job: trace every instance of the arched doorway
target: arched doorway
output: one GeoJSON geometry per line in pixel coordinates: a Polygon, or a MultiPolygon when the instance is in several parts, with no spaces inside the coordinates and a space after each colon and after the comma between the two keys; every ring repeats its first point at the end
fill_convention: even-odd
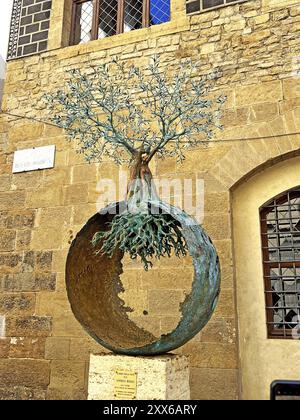
{"type": "Polygon", "coordinates": [[[232,207],[236,288],[236,293],[239,333],[239,343],[241,382],[241,395],[243,399],[269,399],[269,392],[271,381],[278,379],[300,379],[300,341],[291,337],[283,337],[271,338],[267,328],[266,303],[265,296],[266,292],[264,279],[267,275],[263,268],[263,259],[261,235],[260,208],[274,198],[300,185],[300,157],[295,157],[281,162],[260,172],[236,187],[232,192],[232,207]]]}

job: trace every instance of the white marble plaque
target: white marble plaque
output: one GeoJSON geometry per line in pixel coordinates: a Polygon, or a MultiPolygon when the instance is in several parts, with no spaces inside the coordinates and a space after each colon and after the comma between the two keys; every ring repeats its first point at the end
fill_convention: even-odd
{"type": "Polygon", "coordinates": [[[54,168],[55,150],[55,145],[50,146],[46,146],[29,149],[19,150],[14,153],[13,168],[13,173],[27,172],[42,169],[54,168]]]}

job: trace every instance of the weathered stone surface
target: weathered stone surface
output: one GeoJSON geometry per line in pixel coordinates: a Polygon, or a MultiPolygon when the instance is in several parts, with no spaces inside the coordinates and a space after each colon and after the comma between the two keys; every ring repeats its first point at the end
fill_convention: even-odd
{"type": "Polygon", "coordinates": [[[7,251],[13,251],[15,248],[16,235],[16,231],[14,230],[5,230],[1,229],[0,232],[0,252],[7,251]]]}
{"type": "Polygon", "coordinates": [[[0,175],[0,191],[6,191],[10,189],[10,181],[11,181],[9,173],[4,175],[0,175]]]}
{"type": "Polygon", "coordinates": [[[74,389],[81,390],[85,388],[85,384],[86,362],[68,361],[53,360],[51,364],[51,369],[50,388],[70,389],[74,389]]]}
{"type": "Polygon", "coordinates": [[[19,270],[17,269],[20,269],[23,258],[23,254],[8,253],[10,254],[0,254],[0,261],[1,271],[2,273],[7,272],[14,272],[19,270]]]}
{"type": "Polygon", "coordinates": [[[34,271],[36,259],[36,256],[34,251],[26,251],[25,253],[24,251],[24,256],[22,266],[22,272],[30,272],[34,271]]]}
{"type": "Polygon", "coordinates": [[[232,110],[230,109],[226,110],[222,118],[222,124],[227,127],[236,126],[241,126],[247,124],[249,119],[250,113],[250,109],[248,108],[238,108],[232,110]]]}
{"type": "Polygon", "coordinates": [[[283,81],[283,95],[285,100],[293,99],[296,98],[300,98],[300,75],[296,75],[296,77],[289,79],[283,81]]]}
{"type": "Polygon", "coordinates": [[[31,235],[31,230],[20,230],[22,231],[17,231],[16,238],[16,242],[15,246],[17,251],[22,250],[26,250],[30,247],[31,235]]]}
{"type": "Polygon", "coordinates": [[[236,384],[237,382],[237,371],[230,369],[213,369],[191,368],[190,372],[191,378],[190,382],[191,386],[191,399],[200,400],[236,400],[238,397],[236,384]]]}
{"type": "Polygon", "coordinates": [[[25,203],[25,193],[16,191],[17,192],[4,192],[0,193],[0,210],[5,210],[14,208],[23,207],[25,203]]]}
{"type": "Polygon", "coordinates": [[[79,165],[74,167],[72,173],[72,183],[78,183],[93,182],[97,180],[97,167],[94,165],[88,165],[84,164],[86,165],[79,165]]]}
{"type": "Polygon", "coordinates": [[[191,285],[194,275],[194,271],[192,267],[181,268],[179,267],[175,267],[173,268],[159,268],[146,272],[143,270],[140,271],[142,286],[142,288],[153,289],[162,289],[171,290],[175,288],[180,290],[184,290],[188,293],[191,289],[191,285]]]}
{"type": "Polygon", "coordinates": [[[185,297],[183,291],[171,290],[149,290],[149,312],[150,316],[153,313],[159,315],[173,315],[178,316],[178,322],[181,316],[180,309],[180,303],[183,302],[185,297]]]}
{"type": "Polygon", "coordinates": [[[4,228],[7,227],[8,212],[4,211],[0,211],[0,228],[4,228]]]}
{"type": "Polygon", "coordinates": [[[34,226],[35,214],[35,210],[27,210],[23,211],[20,211],[16,214],[10,212],[6,212],[6,227],[10,229],[14,229],[33,228],[34,226]]]}
{"type": "Polygon", "coordinates": [[[49,387],[47,391],[47,394],[46,399],[49,400],[53,400],[57,401],[58,400],[86,400],[87,398],[87,392],[86,388],[80,389],[66,388],[68,387],[59,388],[49,387]]]}
{"type": "Polygon", "coordinates": [[[252,106],[252,112],[250,116],[251,121],[257,122],[266,121],[273,119],[277,117],[279,113],[278,107],[278,103],[263,103],[261,104],[257,104],[252,106]]]}
{"type": "Polygon", "coordinates": [[[53,256],[52,267],[55,272],[64,272],[65,270],[66,261],[68,252],[68,250],[59,250],[53,252],[53,256]]]}
{"type": "MultiPolygon", "coordinates": [[[[45,354],[45,358],[51,360],[65,360],[69,359],[70,349],[70,339],[66,338],[49,337],[46,340],[45,354]]],[[[81,352],[83,348],[79,347],[78,348],[79,352],[81,352]]],[[[76,358],[73,359],[76,360],[76,358]]]]}
{"type": "Polygon", "coordinates": [[[62,205],[62,189],[59,187],[44,187],[40,188],[34,190],[28,191],[26,197],[26,208],[45,208],[62,205]]]}
{"type": "Polygon", "coordinates": [[[237,106],[253,105],[254,104],[268,102],[274,102],[282,100],[283,98],[281,83],[280,81],[262,83],[258,85],[249,86],[241,87],[237,88],[236,93],[236,102],[237,106]]]}
{"type": "MultiPolygon", "coordinates": [[[[9,138],[11,142],[16,142],[16,143],[21,141],[30,140],[38,138],[42,134],[43,130],[43,124],[32,122],[25,122],[27,123],[15,125],[10,131],[9,134],[9,138]]],[[[25,78],[24,81],[26,78],[26,74],[25,76],[24,74],[25,78]]]]}
{"type": "Polygon", "coordinates": [[[285,100],[281,102],[280,103],[280,109],[282,114],[284,114],[288,112],[289,111],[296,110],[294,109],[300,108],[300,96],[299,98],[295,98],[290,100],[285,100]]]}
{"type": "Polygon", "coordinates": [[[35,277],[33,273],[29,272],[30,273],[26,273],[8,274],[4,276],[3,275],[1,290],[2,288],[2,291],[10,292],[19,291],[31,291],[35,289],[35,277]]]}
{"type": "MultiPolygon", "coordinates": [[[[50,170],[45,172],[43,182],[44,186],[50,187],[50,189],[52,185],[67,185],[69,184],[71,179],[70,168],[57,166],[55,170],[50,170]]],[[[65,145],[65,141],[64,139],[64,143],[65,145]]]]}
{"type": "Polygon", "coordinates": [[[235,316],[235,308],[233,295],[233,291],[230,289],[221,289],[221,292],[218,304],[216,310],[214,314],[214,318],[224,317],[225,318],[231,318],[235,316]]]}
{"type": "Polygon", "coordinates": [[[89,362],[90,358],[90,355],[96,353],[108,353],[109,351],[103,347],[99,345],[96,341],[87,337],[88,338],[71,338],[70,343],[70,359],[80,361],[85,361],[89,362]]]}
{"type": "Polygon", "coordinates": [[[67,311],[62,311],[56,314],[53,320],[53,334],[58,337],[82,338],[86,338],[86,333],[80,324],[75,318],[70,309],[67,311]]]}
{"type": "Polygon", "coordinates": [[[75,225],[84,225],[88,219],[89,220],[97,211],[97,208],[95,204],[85,204],[83,205],[79,205],[73,206],[73,221],[75,225]]]}
{"type": "Polygon", "coordinates": [[[237,339],[237,332],[234,319],[226,318],[222,319],[217,319],[211,322],[202,330],[201,335],[201,341],[209,343],[223,343],[234,344],[237,339]]]}
{"type": "Polygon", "coordinates": [[[37,229],[33,231],[33,233],[31,245],[33,249],[38,250],[53,250],[58,249],[62,246],[64,231],[63,233],[62,229],[57,228],[54,228],[50,229],[37,229]]]}
{"type": "Polygon", "coordinates": [[[7,292],[26,291],[50,291],[55,290],[56,282],[56,275],[51,273],[42,273],[24,272],[26,273],[11,274],[7,274],[2,280],[2,290],[7,292]]]}
{"type": "Polygon", "coordinates": [[[51,333],[52,325],[52,321],[51,317],[32,316],[22,317],[6,318],[6,335],[12,337],[47,337],[51,333]]]}
{"type": "Polygon", "coordinates": [[[41,211],[39,219],[39,226],[46,228],[49,227],[63,226],[63,225],[67,226],[70,224],[71,216],[71,207],[56,207],[52,208],[49,208],[41,209],[41,211]]]}
{"type": "Polygon", "coordinates": [[[205,213],[203,222],[203,226],[206,231],[213,241],[216,240],[222,240],[226,239],[231,236],[230,235],[230,217],[228,213],[220,213],[217,217],[213,214],[207,213],[205,213]]]}
{"type": "Polygon", "coordinates": [[[42,388],[37,388],[37,389],[29,387],[15,386],[14,387],[0,386],[0,400],[22,400],[26,401],[31,400],[45,400],[46,398],[46,390],[42,388]]]}
{"type": "Polygon", "coordinates": [[[17,337],[12,337],[8,340],[10,340],[8,356],[13,359],[15,358],[19,358],[26,359],[24,358],[35,359],[43,359],[45,356],[45,338],[17,337]]]}
{"type": "Polygon", "coordinates": [[[53,291],[55,290],[56,282],[56,274],[48,273],[44,274],[37,274],[35,278],[35,286],[36,290],[38,290],[43,291],[41,290],[53,291]]]}
{"type": "Polygon", "coordinates": [[[21,190],[25,190],[34,188],[38,188],[41,186],[43,177],[41,175],[40,171],[35,171],[31,172],[14,174],[12,176],[11,184],[13,189],[21,190]]]}
{"type": "Polygon", "coordinates": [[[10,338],[1,338],[0,341],[0,359],[3,359],[8,357],[9,356],[10,342],[10,338]]]}
{"type": "Polygon", "coordinates": [[[71,205],[87,203],[88,197],[88,191],[87,184],[75,184],[64,188],[64,204],[67,205],[71,205]]]}
{"type": "Polygon", "coordinates": [[[50,271],[51,269],[52,264],[53,252],[49,251],[41,251],[36,253],[36,264],[35,266],[37,271],[50,271]]]}
{"type": "Polygon", "coordinates": [[[7,314],[11,315],[19,313],[26,314],[33,314],[35,309],[35,294],[28,294],[21,293],[23,294],[6,294],[0,295],[0,314],[7,314]]]}
{"type": "Polygon", "coordinates": [[[229,196],[228,192],[219,193],[215,192],[210,192],[210,191],[209,187],[208,189],[204,195],[204,199],[205,201],[204,206],[204,210],[207,209],[209,210],[209,213],[222,213],[229,212],[230,210],[230,203],[229,196]]]}
{"type": "Polygon", "coordinates": [[[189,355],[189,359],[191,367],[204,368],[234,369],[238,368],[237,363],[237,348],[235,344],[222,344],[197,342],[190,342],[185,345],[183,349],[184,354],[189,355]]]}
{"type": "Polygon", "coordinates": [[[13,386],[20,386],[31,387],[33,384],[35,389],[39,387],[45,388],[48,386],[50,379],[50,363],[46,361],[42,360],[18,359],[7,359],[5,360],[0,360],[0,380],[1,386],[5,385],[6,387],[13,386]]]}
{"type": "Polygon", "coordinates": [[[264,30],[253,32],[255,33],[244,35],[243,40],[244,43],[246,44],[250,44],[259,42],[263,42],[266,38],[270,37],[271,33],[270,29],[264,29],[264,30]]]}

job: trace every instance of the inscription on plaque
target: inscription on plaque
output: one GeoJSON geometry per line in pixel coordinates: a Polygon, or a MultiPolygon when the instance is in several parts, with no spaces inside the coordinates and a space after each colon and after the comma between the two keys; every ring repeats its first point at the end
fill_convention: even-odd
{"type": "Polygon", "coordinates": [[[14,154],[13,169],[13,173],[27,172],[42,169],[54,168],[55,150],[55,144],[50,146],[46,146],[16,151],[14,154]]]}
{"type": "Polygon", "coordinates": [[[127,370],[117,369],[114,375],[114,395],[116,399],[125,400],[132,400],[136,398],[137,388],[137,373],[132,371],[127,370]]]}

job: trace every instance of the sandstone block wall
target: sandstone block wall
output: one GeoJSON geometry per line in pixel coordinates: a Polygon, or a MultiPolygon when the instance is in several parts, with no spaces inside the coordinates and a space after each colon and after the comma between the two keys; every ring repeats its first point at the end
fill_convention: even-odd
{"type": "Polygon", "coordinates": [[[8,54],[8,59],[25,56],[47,50],[47,45],[50,22],[50,15],[52,4],[52,0],[20,0],[14,2],[13,9],[13,13],[8,54]]]}
{"type": "MultiPolygon", "coordinates": [[[[198,399],[237,399],[239,395],[239,361],[237,343],[238,326],[236,317],[231,212],[231,191],[234,186],[265,166],[299,153],[300,137],[294,133],[300,132],[300,43],[300,6],[294,1],[249,0],[243,3],[188,17],[184,12],[185,2],[181,0],[172,1],[172,22],[79,46],[59,48],[66,45],[68,22],[68,2],[53,0],[50,26],[48,51],[31,57],[10,61],[8,68],[2,110],[16,114],[43,119],[46,113],[41,97],[46,92],[60,88],[66,78],[66,70],[110,61],[116,55],[127,62],[145,66],[150,56],[159,52],[164,70],[176,67],[180,59],[186,57],[201,61],[203,74],[217,67],[223,73],[215,87],[217,92],[225,93],[228,97],[224,118],[225,129],[214,137],[220,142],[188,152],[184,164],[179,166],[172,158],[156,162],[154,170],[159,177],[202,179],[205,185],[204,226],[217,247],[222,267],[222,290],[219,304],[212,320],[204,330],[177,352],[189,356],[191,367],[191,397],[198,399]],[[249,141],[250,136],[262,140],[249,141]],[[244,141],[227,142],[237,138],[244,141]]],[[[99,352],[99,346],[83,331],[71,312],[65,291],[64,276],[66,257],[71,241],[87,219],[95,213],[98,196],[97,180],[109,177],[118,180],[118,168],[109,163],[87,165],[66,141],[62,131],[46,124],[1,114],[0,119],[0,313],[1,317],[0,362],[0,398],[67,399],[87,398],[87,377],[90,352],[99,352]],[[13,151],[19,149],[55,143],[57,149],[55,169],[23,174],[12,174],[13,151]]],[[[190,280],[178,262],[171,260],[163,267],[164,271],[154,270],[150,280],[138,265],[128,267],[126,282],[131,283],[132,297],[139,320],[158,331],[171,328],[178,313],[168,296],[180,298],[190,280]],[[142,315],[146,308],[149,315],[142,315]]]]}

